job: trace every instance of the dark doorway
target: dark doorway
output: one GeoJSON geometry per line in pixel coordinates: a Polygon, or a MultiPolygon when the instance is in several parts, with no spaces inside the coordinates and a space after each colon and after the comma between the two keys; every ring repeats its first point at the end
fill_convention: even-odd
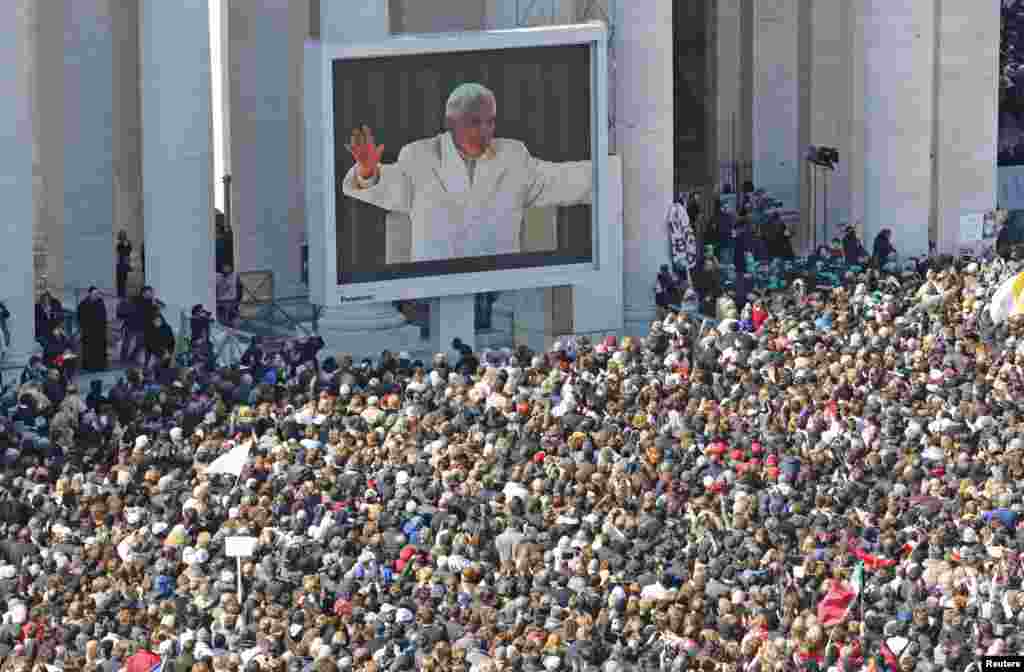
{"type": "Polygon", "coordinates": [[[715,24],[718,0],[675,0],[673,7],[674,38],[673,44],[674,79],[675,183],[677,192],[691,189],[714,187],[716,182],[716,134],[717,130],[716,93],[715,24]]]}

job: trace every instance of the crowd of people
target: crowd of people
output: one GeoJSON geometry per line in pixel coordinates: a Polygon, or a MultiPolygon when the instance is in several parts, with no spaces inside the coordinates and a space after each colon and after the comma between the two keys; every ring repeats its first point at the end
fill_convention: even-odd
{"type": "Polygon", "coordinates": [[[567,338],[545,352],[514,349],[413,361],[404,353],[361,362],[320,352],[323,342],[310,338],[270,357],[257,339],[236,366],[185,365],[165,356],[105,389],[98,383],[83,391],[40,358],[14,394],[0,403],[0,589],[6,609],[0,627],[0,655],[14,671],[149,672],[153,661],[178,672],[589,671],[789,672],[793,671],[960,672],[985,655],[1024,651],[1024,402],[1024,322],[991,323],[985,301],[997,283],[1016,269],[1004,261],[964,264],[948,261],[899,275],[867,268],[826,292],[797,282],[759,298],[757,308],[718,323],[669,310],[643,337],[567,338]],[[232,537],[255,537],[254,553],[237,563],[225,553],[232,537]]]}

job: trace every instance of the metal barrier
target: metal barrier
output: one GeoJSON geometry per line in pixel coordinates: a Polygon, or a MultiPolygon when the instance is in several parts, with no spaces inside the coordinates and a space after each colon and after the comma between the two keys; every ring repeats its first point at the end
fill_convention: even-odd
{"type": "Polygon", "coordinates": [[[266,280],[255,286],[240,282],[241,293],[240,306],[254,307],[259,311],[239,321],[253,323],[263,322],[272,327],[278,323],[272,318],[276,317],[282,317],[287,328],[293,331],[301,331],[308,336],[317,334],[319,318],[323,308],[314,304],[308,304],[308,296],[276,297],[260,293],[258,289],[266,284],[266,280]],[[311,326],[307,327],[304,320],[286,311],[284,305],[291,303],[297,305],[300,301],[303,306],[310,306],[312,310],[311,326]]]}
{"type": "Polygon", "coordinates": [[[231,366],[239,362],[244,352],[252,341],[252,336],[241,331],[222,324],[214,320],[210,321],[207,349],[197,353],[191,334],[191,315],[181,310],[180,319],[180,328],[175,357],[180,366],[193,366],[200,362],[196,358],[205,360],[213,366],[231,366]]]}

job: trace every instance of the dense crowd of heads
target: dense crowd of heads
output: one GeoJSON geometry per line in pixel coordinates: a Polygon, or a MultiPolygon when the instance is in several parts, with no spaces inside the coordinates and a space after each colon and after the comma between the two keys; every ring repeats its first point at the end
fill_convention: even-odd
{"type": "Polygon", "coordinates": [[[715,323],[685,314],[667,314],[642,338],[565,339],[544,353],[521,348],[417,363],[402,355],[359,363],[342,356],[317,360],[317,342],[268,358],[256,343],[236,367],[135,370],[111,389],[80,390],[57,374],[25,382],[4,404],[0,590],[7,608],[0,631],[0,654],[16,669],[149,672],[153,658],[180,672],[451,670],[496,671],[678,670],[771,672],[787,670],[962,671],[981,654],[1021,652],[1024,642],[1021,552],[1024,548],[1024,323],[992,324],[984,308],[993,287],[1013,270],[998,261],[893,275],[868,271],[822,293],[794,284],[759,299],[755,310],[715,323]],[[226,553],[235,536],[257,538],[254,554],[238,562],[226,553]]]}

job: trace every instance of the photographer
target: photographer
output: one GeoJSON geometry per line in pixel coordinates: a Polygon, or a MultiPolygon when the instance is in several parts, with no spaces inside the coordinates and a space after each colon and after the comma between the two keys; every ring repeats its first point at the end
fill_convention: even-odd
{"type": "Polygon", "coordinates": [[[145,368],[149,368],[152,363],[159,367],[166,366],[173,357],[175,348],[175,337],[173,331],[162,315],[158,313],[151,320],[145,331],[144,340],[146,354],[145,359],[145,368]]]}
{"type": "Polygon", "coordinates": [[[156,299],[154,289],[150,286],[145,286],[133,301],[130,310],[126,308],[123,312],[125,316],[125,337],[122,349],[122,354],[127,361],[135,363],[139,354],[146,350],[148,334],[152,329],[154,319],[160,317],[160,311],[163,304],[156,299]]]}

